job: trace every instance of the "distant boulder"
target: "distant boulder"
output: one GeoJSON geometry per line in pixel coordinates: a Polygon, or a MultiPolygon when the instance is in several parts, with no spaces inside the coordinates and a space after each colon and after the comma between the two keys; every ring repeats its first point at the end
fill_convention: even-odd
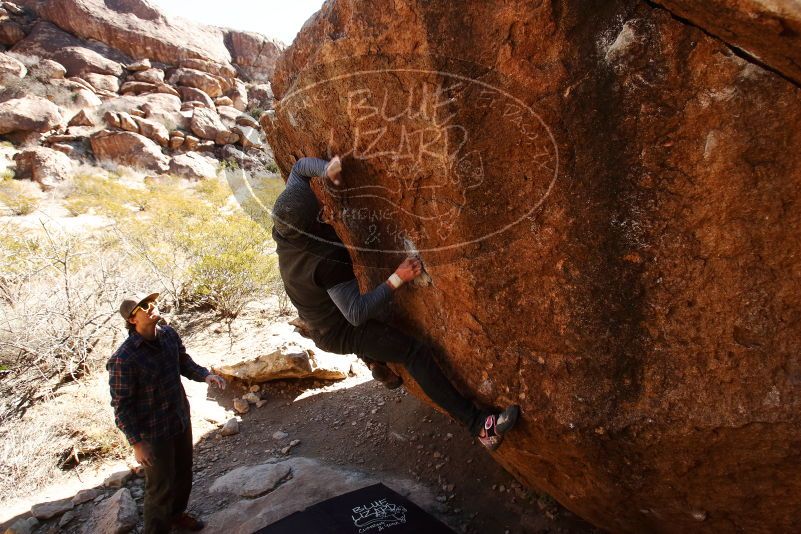
{"type": "Polygon", "coordinates": [[[164,71],[161,69],[155,68],[152,68],[136,72],[131,76],[133,80],[155,84],[160,84],[164,83],[164,71]]]}
{"type": "Polygon", "coordinates": [[[25,32],[19,24],[11,20],[0,21],[0,44],[7,46],[12,46],[14,45],[25,37],[25,32]]]}
{"type": "Polygon", "coordinates": [[[0,79],[4,79],[9,76],[19,78],[23,78],[27,73],[27,69],[25,65],[14,57],[7,55],[9,54],[0,53],[0,79]]]}
{"type": "Polygon", "coordinates": [[[139,129],[139,133],[154,141],[163,147],[167,146],[169,142],[169,132],[164,125],[157,121],[134,116],[133,119],[138,126],[139,129]]]}
{"type": "Polygon", "coordinates": [[[73,161],[66,155],[59,151],[40,146],[27,148],[15,155],[16,170],[15,179],[29,179],[39,184],[44,189],[51,189],[69,177],[73,169],[73,161]]]}
{"type": "Polygon", "coordinates": [[[81,110],[72,117],[69,122],[67,126],[95,126],[96,120],[85,110],[81,110]]]}
{"type": "Polygon", "coordinates": [[[223,64],[230,64],[230,53],[224,44],[224,31],[218,28],[194,23],[184,19],[165,16],[145,0],[50,0],[40,4],[38,11],[40,16],[81,38],[100,41],[118,49],[133,58],[144,58],[172,64],[179,58],[195,57],[223,64]]]}
{"type": "Polygon", "coordinates": [[[196,58],[186,58],[180,60],[178,64],[181,67],[194,69],[220,76],[232,78],[237,76],[237,70],[230,65],[226,64],[222,64],[211,61],[204,60],[196,58]]]}
{"type": "Polygon", "coordinates": [[[234,359],[222,366],[215,368],[217,373],[229,378],[234,378],[250,383],[257,383],[288,378],[315,378],[327,380],[337,380],[346,378],[350,369],[351,361],[348,357],[336,355],[317,350],[306,349],[293,345],[287,345],[269,353],[253,356],[249,351],[244,353],[240,359],[234,359]]]}
{"type": "Polygon", "coordinates": [[[188,153],[179,155],[174,157],[170,164],[170,172],[178,176],[193,180],[199,180],[209,178],[213,178],[217,176],[217,161],[207,157],[193,152],[188,153]]]}
{"type": "Polygon", "coordinates": [[[0,103],[0,134],[6,134],[12,132],[46,132],[61,124],[63,118],[58,106],[46,99],[36,96],[27,96],[27,97],[11,99],[0,103]]]}
{"type": "Polygon", "coordinates": [[[200,89],[192,87],[179,87],[178,91],[181,96],[181,99],[185,102],[197,102],[208,108],[212,109],[216,108],[214,102],[207,93],[200,89]]]}
{"type": "Polygon", "coordinates": [[[272,76],[276,62],[285,47],[282,43],[257,33],[230,30],[225,38],[231,52],[233,62],[239,71],[241,76],[255,82],[266,82],[272,76]]]}
{"type": "Polygon", "coordinates": [[[134,72],[138,72],[145,71],[151,68],[151,62],[148,58],[145,58],[129,64],[125,67],[127,71],[134,72]]]}
{"type": "Polygon", "coordinates": [[[56,61],[48,59],[40,59],[36,64],[32,66],[30,70],[32,75],[43,81],[47,81],[55,79],[64,79],[67,74],[66,68],[61,64],[56,61]]]}
{"type": "Polygon", "coordinates": [[[219,115],[213,110],[202,108],[195,108],[191,122],[191,129],[194,134],[203,139],[215,140],[223,132],[229,131],[221,120],[219,115]]]}
{"type": "Polygon", "coordinates": [[[118,77],[113,75],[93,73],[87,73],[82,77],[96,90],[114,93],[118,92],[120,88],[120,81],[118,77]]]}
{"type": "Polygon", "coordinates": [[[212,98],[223,96],[223,89],[219,80],[214,76],[208,73],[193,69],[185,68],[179,68],[172,73],[168,80],[170,84],[191,87],[199,89],[203,91],[212,98]]]}
{"type": "Polygon", "coordinates": [[[35,57],[55,60],[66,68],[68,76],[78,76],[90,72],[119,76],[123,74],[123,68],[121,62],[128,60],[126,56],[100,43],[87,43],[63,31],[54,25],[44,21],[39,21],[33,28],[30,34],[20,41],[11,49],[14,52],[35,57]]]}
{"type": "Polygon", "coordinates": [[[165,173],[169,171],[169,158],[163,154],[160,147],[153,141],[137,133],[124,131],[115,131],[105,130],[93,135],[90,139],[91,146],[97,160],[135,167],[160,173],[165,173]]]}

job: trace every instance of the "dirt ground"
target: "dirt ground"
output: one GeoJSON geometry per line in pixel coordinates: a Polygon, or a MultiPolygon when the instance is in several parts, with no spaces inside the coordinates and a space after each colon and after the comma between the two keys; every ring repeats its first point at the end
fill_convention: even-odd
{"type": "MultiPolygon", "coordinates": [[[[257,465],[270,458],[290,456],[312,458],[321,463],[365,472],[378,480],[404,478],[419,482],[436,496],[433,513],[457,532],[490,534],[571,533],[594,533],[599,531],[558,505],[549,496],[536,494],[522,487],[457,423],[408,394],[403,387],[390,391],[372,379],[367,368],[351,355],[351,376],[342,381],[282,380],[262,384],[259,394],[266,403],[241,416],[239,435],[221,437],[219,427],[233,415],[233,398],[247,393],[249,384],[233,381],[225,391],[207,388],[205,384],[183,380],[192,408],[193,430],[195,436],[194,483],[189,512],[206,518],[231,504],[230,499],[208,491],[215,479],[240,466],[257,465]],[[294,439],[301,442],[284,452],[294,439]],[[287,435],[276,439],[273,435],[280,431],[287,435]]],[[[211,366],[221,361],[234,347],[232,339],[245,340],[254,355],[269,346],[298,340],[287,318],[275,316],[273,303],[260,310],[250,310],[246,316],[238,319],[231,334],[221,325],[204,322],[178,324],[190,353],[202,365],[211,366]],[[268,340],[262,347],[252,340],[268,340]]],[[[74,518],[59,527],[59,516],[40,525],[34,533],[80,533],[92,509],[92,502],[73,509],[74,518]]],[[[141,532],[142,478],[127,483],[139,507],[140,521],[134,532],[141,532]]],[[[82,486],[95,487],[108,497],[116,490],[95,485],[82,486]]]]}
{"type": "MultiPolygon", "coordinates": [[[[293,440],[301,440],[288,454],[313,458],[323,463],[335,464],[369,472],[376,476],[404,476],[419,481],[433,490],[444,511],[440,518],[458,532],[480,532],[488,534],[553,532],[566,533],[599,532],[546,496],[541,497],[523,488],[478,445],[460,425],[409,395],[403,388],[390,391],[368,377],[366,367],[355,366],[358,374],[334,388],[313,380],[288,380],[268,384],[261,392],[267,404],[244,415],[239,435],[224,438],[211,433],[196,446],[196,468],[198,472],[192,496],[191,510],[199,514],[209,514],[227,505],[207,491],[214,480],[237,466],[258,462],[259,458],[282,455],[281,450],[293,440]],[[286,438],[276,441],[272,436],[277,430],[286,433],[286,438]],[[232,453],[221,454],[221,443],[232,453]]],[[[244,394],[244,386],[235,385],[217,398],[221,402],[232,402],[233,393],[244,394]]]]}

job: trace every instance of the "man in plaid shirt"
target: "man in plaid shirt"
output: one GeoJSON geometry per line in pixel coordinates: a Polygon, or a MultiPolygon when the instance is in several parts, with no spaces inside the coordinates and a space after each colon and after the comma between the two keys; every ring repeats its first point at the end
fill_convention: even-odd
{"type": "Polygon", "coordinates": [[[203,529],[203,522],[185,513],[191,491],[193,444],[188,402],[180,379],[180,375],[224,389],[225,381],[194,362],[187,353],[179,335],[172,327],[158,324],[161,318],[155,304],[158,293],[125,298],[120,307],[120,314],[125,318],[129,336],[108,361],[109,382],[116,423],[134,449],[136,459],[144,468],[146,479],[144,517],[146,534],[168,532],[172,527],[190,530],[203,529]]]}

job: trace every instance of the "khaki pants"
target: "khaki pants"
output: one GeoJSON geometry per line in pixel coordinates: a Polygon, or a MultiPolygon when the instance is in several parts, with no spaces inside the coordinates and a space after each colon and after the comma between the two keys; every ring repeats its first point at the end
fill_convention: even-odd
{"type": "Polygon", "coordinates": [[[150,442],[154,455],[153,466],[144,468],[146,480],[144,506],[144,534],[161,534],[170,532],[172,519],[186,510],[192,485],[192,461],[193,453],[191,424],[185,431],[170,438],[155,440],[150,442]]]}

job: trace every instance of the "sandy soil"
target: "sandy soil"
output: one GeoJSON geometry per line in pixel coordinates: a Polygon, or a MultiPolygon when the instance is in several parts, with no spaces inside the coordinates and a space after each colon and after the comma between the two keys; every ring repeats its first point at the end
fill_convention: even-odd
{"type": "MultiPolygon", "coordinates": [[[[286,454],[313,458],[323,463],[363,471],[379,479],[406,478],[427,486],[436,497],[436,515],[457,532],[490,534],[555,532],[585,533],[598,531],[545,496],[540,496],[522,487],[457,423],[414,398],[402,388],[391,391],[372,380],[366,367],[351,355],[352,376],[342,381],[284,380],[263,384],[260,393],[266,404],[241,416],[240,434],[223,438],[219,432],[220,425],[233,416],[233,397],[244,395],[249,384],[233,383],[223,392],[208,389],[205,384],[184,381],[192,408],[195,449],[195,481],[189,510],[206,518],[231,503],[225,498],[209,492],[210,485],[220,476],[237,467],[258,464],[269,458],[287,455],[281,451],[293,440],[301,441],[286,454]],[[278,430],[287,434],[282,440],[272,437],[278,430]]],[[[252,310],[235,322],[231,339],[226,326],[203,319],[176,323],[192,356],[201,364],[211,366],[219,362],[234,343],[247,338],[259,340],[258,348],[301,340],[287,323],[288,317],[275,316],[273,302],[252,310]]],[[[92,508],[91,503],[75,509],[75,517],[61,528],[58,517],[42,524],[35,533],[80,532],[92,508]]],[[[80,487],[42,493],[39,502],[74,494],[80,487]]],[[[141,478],[128,483],[141,509],[141,478]]],[[[118,464],[106,466],[105,475],[119,469],[118,464]]],[[[82,487],[99,487],[96,477],[82,487]]],[[[136,531],[141,533],[141,519],[136,531]]],[[[108,496],[116,490],[106,489],[108,496]]]]}

